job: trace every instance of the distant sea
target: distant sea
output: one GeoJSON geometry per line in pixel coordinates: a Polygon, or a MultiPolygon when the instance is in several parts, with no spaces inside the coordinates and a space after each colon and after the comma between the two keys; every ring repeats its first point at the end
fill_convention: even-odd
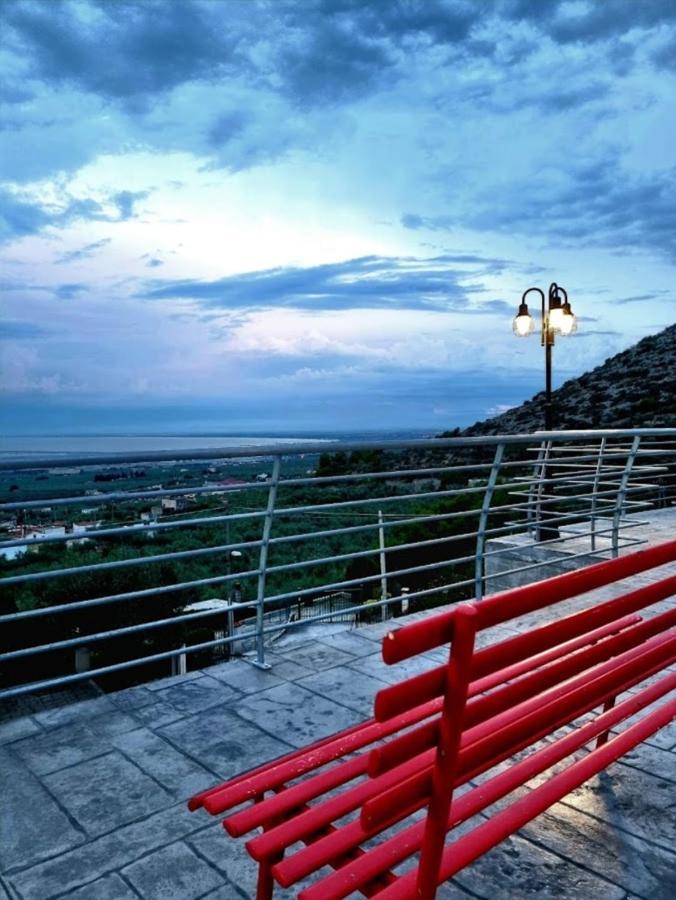
{"type": "Polygon", "coordinates": [[[434,436],[431,431],[382,431],[382,432],[300,433],[292,435],[264,435],[168,434],[64,435],[0,436],[0,459],[11,460],[33,456],[37,458],[88,455],[95,457],[99,454],[128,453],[155,451],[206,449],[234,449],[244,447],[256,447],[263,451],[269,446],[314,441],[320,442],[382,440],[408,440],[434,436]]]}

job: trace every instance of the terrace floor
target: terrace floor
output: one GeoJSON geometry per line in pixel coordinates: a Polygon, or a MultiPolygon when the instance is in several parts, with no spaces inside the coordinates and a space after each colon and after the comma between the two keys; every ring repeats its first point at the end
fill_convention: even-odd
{"type": "MultiPolygon", "coordinates": [[[[202,812],[189,813],[184,802],[190,795],[264,761],[370,716],[373,696],[385,684],[440,662],[439,651],[390,669],[381,662],[378,646],[389,625],[377,625],[281,644],[270,655],[273,671],[261,672],[242,660],[104,695],[92,688],[24,700],[0,711],[0,896],[36,900],[65,896],[79,900],[169,900],[235,900],[254,896],[255,870],[241,842],[226,838],[219,821],[202,812]]],[[[676,727],[672,724],[457,876],[439,892],[439,898],[593,898],[597,900],[671,899],[676,896],[676,727]]],[[[656,577],[647,573],[557,607],[558,614],[613,596],[656,577]]],[[[658,513],[659,527],[645,533],[649,540],[662,540],[675,530],[676,508],[658,513]]],[[[500,627],[503,636],[520,631],[541,614],[500,627]]],[[[652,608],[655,613],[675,603],[673,598],[652,608]]]]}

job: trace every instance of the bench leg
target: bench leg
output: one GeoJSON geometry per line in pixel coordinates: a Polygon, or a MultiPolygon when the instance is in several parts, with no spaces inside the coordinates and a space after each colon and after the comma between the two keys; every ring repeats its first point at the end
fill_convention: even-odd
{"type": "Polygon", "coordinates": [[[272,866],[281,859],[281,855],[279,858],[268,858],[260,862],[259,865],[256,894],[256,900],[272,900],[274,887],[274,880],[272,874],[272,866]]]}
{"type": "MultiPolygon", "coordinates": [[[[606,731],[598,737],[596,744],[597,749],[602,746],[608,741],[609,735],[609,731],[606,731]]],[[[612,709],[615,705],[616,697],[611,697],[604,703],[603,712],[607,712],[612,709]]]]}

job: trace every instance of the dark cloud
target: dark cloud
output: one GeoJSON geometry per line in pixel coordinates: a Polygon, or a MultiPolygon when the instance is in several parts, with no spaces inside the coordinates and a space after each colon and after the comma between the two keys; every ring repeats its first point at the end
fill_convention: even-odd
{"type": "Polygon", "coordinates": [[[123,0],[90,2],[88,15],[81,15],[82,4],[68,0],[52,0],[48,3],[24,2],[2,3],[2,17],[15,42],[29,58],[31,75],[45,81],[75,84],[83,90],[118,100],[132,100],[163,92],[189,80],[206,76],[212,78],[230,59],[235,40],[230,29],[225,26],[224,13],[236,10],[229,4],[204,4],[190,0],[173,0],[168,4],[162,0],[123,0]]]}
{"type": "Polygon", "coordinates": [[[676,261],[676,168],[666,171],[642,174],[625,172],[614,154],[596,162],[560,171],[555,179],[550,178],[551,173],[535,173],[524,183],[517,181],[493,193],[483,205],[476,203],[476,209],[465,212],[464,223],[474,228],[540,235],[573,246],[588,246],[650,250],[676,261]]]}
{"type": "Polygon", "coordinates": [[[315,310],[335,310],[369,308],[445,311],[453,310],[471,313],[512,309],[501,301],[471,305],[468,296],[480,289],[461,283],[468,274],[453,267],[460,262],[486,262],[481,258],[468,255],[453,256],[449,255],[431,259],[387,258],[372,256],[306,268],[280,268],[230,276],[213,281],[185,280],[152,283],[140,296],[151,300],[174,299],[190,299],[203,305],[228,309],[284,307],[315,310]]]}
{"type": "Polygon", "coordinates": [[[126,221],[135,216],[135,204],[149,195],[150,191],[140,191],[134,192],[126,190],[116,193],[110,199],[117,208],[119,212],[119,217],[121,221],[126,221]]]}
{"type": "Polygon", "coordinates": [[[669,295],[669,291],[665,290],[658,291],[631,296],[614,300],[614,303],[618,305],[624,305],[665,299],[665,295],[669,295]]]}
{"type": "Polygon", "coordinates": [[[0,187],[0,242],[23,237],[37,233],[49,226],[65,226],[79,219],[102,220],[107,219],[100,204],[92,199],[70,199],[62,209],[54,210],[0,187]]]}
{"type": "Polygon", "coordinates": [[[538,25],[559,43],[592,42],[607,40],[625,32],[631,28],[653,28],[676,20],[676,5],[670,0],[641,0],[641,2],[628,4],[625,0],[603,0],[577,4],[573,7],[562,0],[506,0],[497,4],[497,8],[506,18],[526,20],[538,25]]]}
{"type": "Polygon", "coordinates": [[[64,264],[92,257],[111,242],[111,238],[104,238],[86,245],[73,251],[69,251],[61,255],[56,261],[59,264],[64,264]]]}
{"type": "Polygon", "coordinates": [[[0,333],[5,340],[30,340],[44,336],[49,333],[45,328],[31,322],[8,320],[0,321],[0,333]]]}
{"type": "Polygon", "coordinates": [[[155,257],[151,257],[146,263],[145,265],[150,268],[156,268],[164,265],[164,261],[160,259],[155,257]]]}
{"type": "Polygon", "coordinates": [[[54,291],[55,295],[60,299],[67,300],[74,299],[86,290],[87,290],[87,285],[80,283],[65,283],[58,286],[54,291]]]}

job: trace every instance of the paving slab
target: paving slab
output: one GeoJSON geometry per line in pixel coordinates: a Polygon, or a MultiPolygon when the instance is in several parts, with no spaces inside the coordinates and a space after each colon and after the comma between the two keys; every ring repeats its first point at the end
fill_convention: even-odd
{"type": "Polygon", "coordinates": [[[239,697],[241,693],[215,677],[206,676],[195,680],[183,681],[174,685],[169,685],[162,689],[155,692],[155,696],[159,701],[167,703],[181,713],[185,715],[192,714],[216,705],[226,706],[239,697]]]}
{"type": "Polygon", "coordinates": [[[370,655],[374,652],[373,641],[364,636],[359,631],[353,630],[349,630],[326,636],[320,639],[321,643],[333,648],[337,648],[354,656],[366,656],[370,655]]]}
{"type": "Polygon", "coordinates": [[[175,708],[176,707],[164,701],[157,701],[149,705],[134,709],[132,715],[138,724],[154,729],[170,724],[184,718],[184,714],[175,708]]]}
{"type": "Polygon", "coordinates": [[[311,675],[299,680],[297,684],[326,698],[332,698],[335,702],[354,710],[362,715],[363,720],[373,717],[373,706],[375,694],[381,689],[389,686],[388,682],[374,677],[370,678],[356,677],[353,669],[343,666],[339,666],[311,675]]]}
{"type": "Polygon", "coordinates": [[[112,736],[138,727],[136,721],[126,713],[115,710],[110,713],[95,717],[85,722],[78,719],[46,733],[42,731],[28,738],[20,740],[12,745],[13,750],[33,772],[39,775],[50,773],[105,753],[110,750],[112,736]]]}
{"type": "Polygon", "coordinates": [[[86,840],[85,832],[73,823],[67,814],[32,773],[8,749],[0,748],[0,844],[0,869],[5,873],[18,866],[26,866],[46,857],[64,852],[86,840]]]}
{"type": "Polygon", "coordinates": [[[104,875],[119,869],[155,849],[173,842],[205,826],[204,821],[188,811],[185,804],[181,802],[141,820],[128,825],[18,873],[10,875],[7,879],[24,900],[43,900],[96,880],[104,875]]]}
{"type": "Polygon", "coordinates": [[[141,728],[112,738],[112,744],[137,766],[161,785],[177,799],[186,799],[214,784],[215,775],[176,749],[165,739],[146,728],[141,728]]]}
{"type": "Polygon", "coordinates": [[[291,644],[287,649],[278,647],[277,651],[280,655],[285,656],[292,662],[305,666],[310,669],[316,671],[347,663],[354,659],[354,655],[342,649],[317,641],[305,644],[291,644]]]}
{"type": "Polygon", "coordinates": [[[41,730],[31,717],[25,716],[19,718],[0,721],[0,745],[4,745],[41,732],[41,730]]]}
{"type": "Polygon", "coordinates": [[[235,660],[230,662],[226,662],[209,668],[209,675],[222,681],[236,690],[246,694],[264,690],[282,683],[285,679],[276,671],[271,670],[261,670],[245,660],[235,660]]]}
{"type": "Polygon", "coordinates": [[[88,721],[92,718],[104,713],[111,713],[115,711],[115,706],[107,696],[104,695],[36,713],[34,717],[36,722],[43,728],[48,729],[56,728],[79,721],[88,721]]]}
{"type": "Polygon", "coordinates": [[[142,897],[152,900],[195,900],[214,888],[224,884],[224,878],[207,862],[184,843],[179,842],[156,851],[124,868],[122,872],[142,897]]]}
{"type": "Polygon", "coordinates": [[[206,711],[159,729],[158,733],[175,747],[206,768],[217,773],[222,779],[234,776],[247,769],[288,752],[291,748],[291,744],[278,739],[267,732],[246,721],[232,710],[217,709],[206,711]]]}
{"type": "Polygon", "coordinates": [[[268,733],[283,736],[284,740],[295,747],[302,747],[311,742],[357,723],[363,719],[359,713],[339,705],[331,698],[323,697],[296,684],[284,684],[266,691],[248,696],[234,705],[233,709],[242,717],[256,724],[268,733]]]}
{"type": "Polygon", "coordinates": [[[515,835],[501,843],[456,876],[453,881],[468,890],[473,896],[487,900],[521,900],[529,897],[535,900],[610,900],[624,900],[627,891],[569,860],[540,847],[515,835]]]}
{"type": "Polygon", "coordinates": [[[674,900],[676,884],[676,855],[617,828],[609,828],[607,823],[588,815],[584,815],[564,804],[559,804],[549,812],[543,814],[520,832],[542,847],[593,871],[603,873],[604,878],[620,887],[623,891],[636,893],[651,900],[674,900]]]}
{"type": "Polygon", "coordinates": [[[92,837],[108,832],[170,804],[173,799],[167,791],[119,752],[114,751],[45,776],[43,780],[49,790],[82,828],[92,837]]]}
{"type": "Polygon", "coordinates": [[[117,874],[111,874],[75,890],[63,896],[69,900],[138,900],[138,894],[117,874]]]}

